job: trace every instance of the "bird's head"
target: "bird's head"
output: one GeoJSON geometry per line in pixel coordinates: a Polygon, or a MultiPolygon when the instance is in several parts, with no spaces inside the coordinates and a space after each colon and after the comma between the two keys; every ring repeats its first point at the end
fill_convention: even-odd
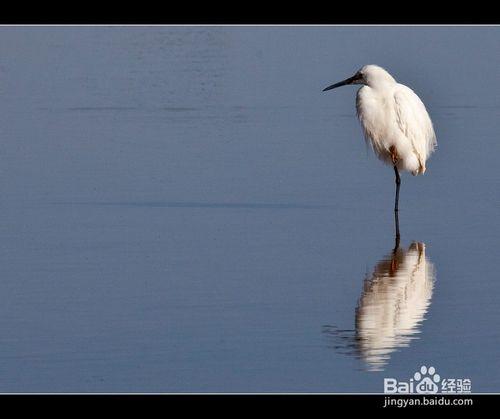
{"type": "Polygon", "coordinates": [[[366,85],[371,87],[375,87],[382,84],[391,83],[389,84],[396,83],[395,79],[384,69],[376,65],[365,65],[352,76],[340,82],[331,85],[322,90],[327,91],[341,86],[355,84],[361,84],[366,85]]]}

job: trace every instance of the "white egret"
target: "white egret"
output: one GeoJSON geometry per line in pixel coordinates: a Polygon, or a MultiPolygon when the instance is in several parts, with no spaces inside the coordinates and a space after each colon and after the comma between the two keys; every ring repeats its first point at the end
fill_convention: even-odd
{"type": "Polygon", "coordinates": [[[426,161],[437,145],[436,138],[431,120],[423,103],[417,95],[408,87],[399,83],[384,69],[375,65],[365,65],[354,76],[325,88],[324,92],[344,85],[357,84],[364,84],[357,92],[356,102],[357,114],[363,128],[366,141],[370,143],[374,152],[380,160],[393,166],[396,179],[395,212],[398,212],[399,191],[401,182],[399,172],[406,170],[415,175],[423,174],[426,169],[426,161]]]}

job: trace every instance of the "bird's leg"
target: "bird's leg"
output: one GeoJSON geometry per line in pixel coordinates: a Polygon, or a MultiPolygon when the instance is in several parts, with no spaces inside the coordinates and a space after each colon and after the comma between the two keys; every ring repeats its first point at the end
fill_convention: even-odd
{"type": "Polygon", "coordinates": [[[393,250],[395,253],[398,248],[399,248],[400,242],[400,237],[399,220],[398,211],[396,211],[394,212],[395,220],[395,246],[393,250]]]}
{"type": "Polygon", "coordinates": [[[395,243],[392,254],[391,261],[391,273],[393,274],[397,271],[398,267],[397,258],[397,252],[399,248],[400,244],[400,238],[399,219],[398,212],[397,209],[394,213],[395,229],[395,243]]]}
{"type": "Polygon", "coordinates": [[[395,173],[396,190],[395,203],[394,212],[398,212],[399,191],[400,187],[401,180],[400,177],[397,167],[398,158],[397,151],[395,147],[396,146],[391,146],[389,149],[395,173]]]}
{"type": "Polygon", "coordinates": [[[396,149],[394,145],[392,145],[391,147],[390,145],[389,151],[391,156],[392,162],[395,167],[396,163],[397,165],[398,157],[396,149]]]}
{"type": "Polygon", "coordinates": [[[395,205],[394,210],[396,214],[396,218],[397,216],[398,211],[399,193],[401,181],[399,173],[397,168],[395,164],[394,167],[396,188],[395,203],[395,205]]]}

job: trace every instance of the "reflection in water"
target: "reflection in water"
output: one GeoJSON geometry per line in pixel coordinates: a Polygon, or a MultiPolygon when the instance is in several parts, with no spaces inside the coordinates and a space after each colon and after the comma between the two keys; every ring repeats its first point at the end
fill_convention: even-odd
{"type": "Polygon", "coordinates": [[[424,243],[413,242],[407,250],[397,247],[389,257],[381,260],[375,267],[371,276],[365,280],[364,289],[356,310],[355,322],[357,342],[362,356],[372,369],[379,369],[389,360],[389,354],[399,347],[407,346],[415,334],[419,333],[419,327],[429,306],[433,290],[434,278],[433,266],[426,257],[424,243]]]}
{"type": "Polygon", "coordinates": [[[362,293],[355,311],[355,331],[340,330],[333,326],[325,326],[324,331],[332,340],[333,346],[337,351],[360,357],[365,361],[369,370],[374,371],[382,370],[389,359],[391,353],[401,347],[408,346],[411,340],[415,339],[431,301],[435,277],[433,265],[427,258],[425,244],[420,242],[414,242],[405,250],[399,246],[399,238],[397,235],[395,249],[386,257],[379,261],[371,274],[365,279],[362,293]]]}

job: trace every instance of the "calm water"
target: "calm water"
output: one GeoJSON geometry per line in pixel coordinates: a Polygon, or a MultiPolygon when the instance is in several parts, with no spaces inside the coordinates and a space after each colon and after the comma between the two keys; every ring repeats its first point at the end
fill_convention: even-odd
{"type": "Polygon", "coordinates": [[[422,365],[433,365],[442,377],[471,378],[474,393],[500,390],[499,189],[499,28],[223,27],[1,27],[0,32],[0,238],[0,392],[382,392],[384,376],[408,379],[422,365]],[[379,163],[366,148],[355,115],[353,86],[322,94],[320,89],[349,75],[366,62],[384,65],[398,80],[413,87],[424,100],[435,123],[439,145],[424,177],[402,177],[400,208],[401,244],[394,248],[393,171],[379,163]]]}

